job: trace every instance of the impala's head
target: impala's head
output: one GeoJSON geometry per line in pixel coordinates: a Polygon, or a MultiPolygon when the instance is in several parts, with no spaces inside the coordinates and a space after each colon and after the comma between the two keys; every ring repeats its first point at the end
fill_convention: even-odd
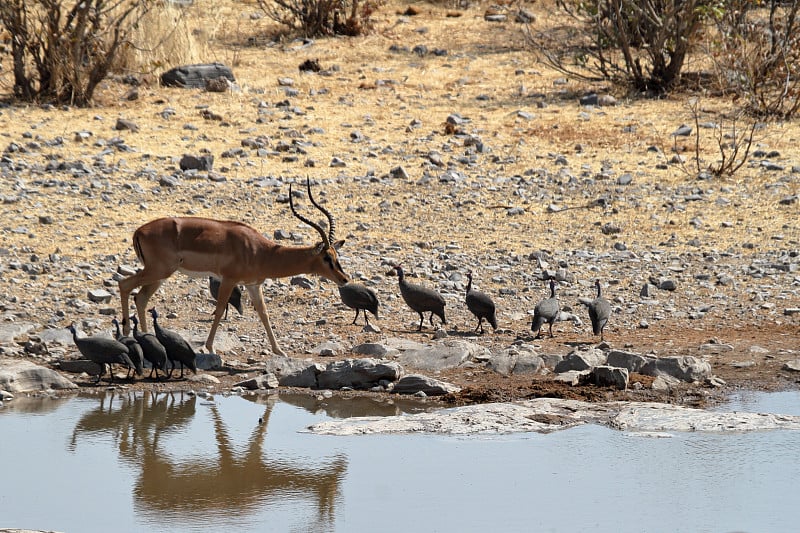
{"type": "Polygon", "coordinates": [[[316,245],[314,251],[316,262],[314,272],[334,282],[339,286],[345,285],[349,280],[339,261],[337,250],[344,244],[344,240],[335,240],[334,234],[335,230],[335,222],[331,213],[321,205],[316,202],[312,194],[309,177],[307,180],[307,188],[309,199],[314,206],[325,215],[328,221],[328,230],[327,234],[320,225],[301,215],[296,210],[293,202],[292,187],[290,183],[289,198],[290,207],[294,216],[313,228],[320,234],[322,241],[316,245]]]}

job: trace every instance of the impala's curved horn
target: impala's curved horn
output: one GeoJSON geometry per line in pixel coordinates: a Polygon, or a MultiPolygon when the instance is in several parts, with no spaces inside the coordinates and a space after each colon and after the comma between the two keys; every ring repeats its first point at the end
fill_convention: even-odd
{"type": "Polygon", "coordinates": [[[335,241],[335,224],[334,219],[331,213],[324,207],[318,203],[317,203],[312,194],[310,180],[310,179],[307,175],[307,189],[310,201],[313,205],[325,215],[329,224],[328,241],[329,245],[335,241]]]}
{"type": "MultiPolygon", "coordinates": [[[[296,210],[294,205],[292,191],[292,185],[290,182],[289,195],[289,200],[290,208],[294,216],[313,228],[319,233],[322,238],[323,243],[326,248],[331,247],[331,242],[328,236],[320,225],[299,214],[296,210]]],[[[331,221],[332,220],[331,216],[327,212],[323,210],[331,221]]],[[[312,203],[318,207],[315,201],[312,199],[312,203]]],[[[309,193],[310,191],[310,184],[309,186],[309,193]]]]}

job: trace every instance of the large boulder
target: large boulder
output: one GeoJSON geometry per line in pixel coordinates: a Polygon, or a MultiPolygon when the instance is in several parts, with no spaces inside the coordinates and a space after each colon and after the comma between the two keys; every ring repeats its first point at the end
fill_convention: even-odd
{"type": "Polygon", "coordinates": [[[78,386],[57,372],[50,369],[25,360],[4,358],[0,357],[0,389],[13,393],[38,391],[52,389],[77,389],[78,386]]]}

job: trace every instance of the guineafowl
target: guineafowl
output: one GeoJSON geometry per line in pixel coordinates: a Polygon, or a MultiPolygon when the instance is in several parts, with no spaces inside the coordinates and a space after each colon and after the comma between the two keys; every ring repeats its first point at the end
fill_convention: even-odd
{"type": "Polygon", "coordinates": [[[466,288],[466,304],[468,308],[478,319],[478,325],[475,329],[476,332],[484,333],[482,323],[485,318],[492,327],[495,332],[497,330],[496,311],[496,307],[490,296],[482,292],[472,288],[473,280],[473,276],[472,272],[467,272],[468,284],[466,288]]]}
{"type": "Polygon", "coordinates": [[[151,380],[155,372],[155,380],[159,379],[158,369],[160,369],[166,376],[166,369],[167,353],[164,347],[152,333],[140,333],[138,330],[138,320],[134,315],[130,319],[133,325],[133,336],[139,343],[143,352],[144,358],[151,363],[151,372],[149,376],[151,380]]]}
{"type": "Polygon", "coordinates": [[[120,364],[124,365],[128,368],[133,368],[134,365],[129,356],[129,351],[127,346],[112,338],[96,336],[79,338],[74,325],[70,325],[67,329],[72,333],[73,341],[83,356],[92,361],[100,366],[100,371],[95,382],[97,384],[105,373],[107,364],[109,365],[110,379],[113,383],[113,372],[110,366],[112,364],[120,364]]]}
{"type": "Polygon", "coordinates": [[[401,265],[396,265],[392,268],[397,272],[400,291],[403,299],[410,308],[418,313],[420,317],[420,323],[417,331],[421,331],[424,320],[423,312],[431,312],[429,319],[432,327],[434,326],[433,319],[434,314],[438,316],[441,320],[443,325],[446,325],[445,313],[444,309],[446,304],[444,298],[436,291],[431,289],[407,282],[404,277],[404,273],[401,265]]]}
{"type": "Polygon", "coordinates": [[[128,347],[128,353],[129,357],[134,364],[134,368],[128,370],[128,378],[131,378],[130,373],[132,369],[138,375],[143,376],[143,352],[142,348],[136,339],[130,336],[126,336],[122,335],[119,322],[115,316],[111,322],[115,327],[115,336],[116,340],[124,344],[128,347]]]}
{"type": "Polygon", "coordinates": [[[587,307],[590,319],[592,324],[593,334],[601,336],[601,341],[604,341],[604,330],[611,313],[611,307],[608,301],[602,297],[600,280],[595,280],[596,296],[593,300],[586,298],[579,298],[579,302],[587,307]]]}
{"type": "MultiPolygon", "coordinates": [[[[228,307],[233,306],[241,316],[243,314],[242,295],[242,291],[238,285],[234,287],[228,300],[228,304],[225,309],[225,313],[224,317],[227,321],[228,307]]],[[[217,301],[220,285],[220,280],[213,276],[209,276],[209,290],[212,297],[217,301]]]]}
{"type": "Polygon", "coordinates": [[[352,282],[346,284],[338,287],[341,300],[347,307],[357,310],[352,324],[356,324],[357,318],[361,310],[365,320],[365,325],[369,324],[367,312],[368,310],[378,319],[378,312],[379,302],[376,293],[371,289],[361,284],[352,282]]]}
{"type": "Polygon", "coordinates": [[[553,338],[552,326],[559,316],[560,308],[559,302],[555,294],[556,281],[551,278],[549,283],[550,291],[550,297],[542,300],[537,304],[534,310],[534,314],[531,329],[537,338],[541,338],[541,328],[545,323],[549,323],[549,329],[550,337],[553,338]]]}
{"type": "Polygon", "coordinates": [[[166,350],[167,357],[171,363],[171,367],[167,378],[171,377],[176,362],[181,363],[181,372],[179,377],[183,379],[184,365],[197,374],[196,359],[196,354],[194,350],[188,342],[175,332],[161,328],[157,320],[158,314],[154,307],[149,311],[153,319],[153,327],[157,338],[166,350]]]}

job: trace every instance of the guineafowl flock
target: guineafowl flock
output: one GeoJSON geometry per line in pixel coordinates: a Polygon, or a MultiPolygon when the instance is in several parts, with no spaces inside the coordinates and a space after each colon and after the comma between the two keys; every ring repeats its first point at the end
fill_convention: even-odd
{"type": "MultiPolygon", "coordinates": [[[[176,367],[180,365],[179,379],[184,378],[184,367],[197,374],[196,352],[188,342],[175,332],[163,328],[159,322],[159,313],[153,308],[148,311],[152,318],[154,333],[139,332],[137,316],[130,317],[133,328],[131,337],[121,334],[119,321],[115,318],[111,321],[116,331],[113,338],[104,336],[79,337],[73,324],[69,326],[75,345],[84,357],[96,363],[101,368],[94,383],[100,382],[108,367],[111,382],[115,379],[112,365],[119,365],[127,369],[129,380],[133,374],[143,376],[143,362],[148,362],[151,369],[148,379],[171,378],[176,367]]],[[[399,292],[404,303],[419,316],[417,331],[422,331],[427,313],[431,327],[436,327],[434,316],[440,319],[440,327],[447,325],[445,313],[446,302],[440,293],[431,288],[409,282],[401,265],[393,265],[389,274],[397,274],[399,292]]],[[[468,310],[478,320],[473,332],[484,335],[484,320],[498,331],[497,308],[490,295],[474,288],[473,271],[465,274],[468,281],[464,295],[464,302],[468,310]]],[[[356,324],[359,314],[363,312],[365,327],[369,325],[368,311],[378,318],[379,301],[376,292],[362,284],[351,281],[338,287],[342,303],[356,312],[352,324],[356,324]]],[[[554,337],[552,325],[560,319],[561,307],[556,292],[557,282],[552,278],[548,278],[549,297],[539,300],[534,309],[531,327],[534,338],[541,338],[543,325],[548,324],[550,338],[554,337]]],[[[578,298],[578,303],[586,306],[594,333],[604,342],[604,330],[612,312],[611,304],[603,297],[600,280],[595,280],[595,298],[578,298]]],[[[241,291],[236,289],[227,303],[242,314],[241,291]]],[[[209,277],[209,290],[215,298],[218,281],[209,277]]]]}
{"type": "Polygon", "coordinates": [[[155,309],[150,308],[155,334],[138,332],[138,320],[134,315],[130,319],[133,325],[133,336],[124,336],[120,330],[120,324],[116,317],[111,320],[115,329],[114,338],[102,335],[90,336],[79,336],[73,323],[67,328],[71,333],[75,344],[82,356],[100,366],[95,383],[99,383],[108,368],[110,376],[109,381],[114,382],[113,364],[127,368],[127,379],[132,379],[132,373],[142,377],[144,373],[143,364],[146,360],[152,368],[148,379],[160,380],[159,369],[166,378],[171,377],[176,364],[180,364],[181,370],[179,378],[183,378],[183,368],[187,367],[197,374],[196,354],[190,344],[177,333],[161,328],[157,320],[158,315],[155,309]],[[168,372],[166,364],[171,365],[168,372]]]}
{"type": "MultiPolygon", "coordinates": [[[[446,302],[442,295],[432,288],[408,282],[403,267],[394,264],[388,274],[397,274],[400,295],[407,306],[419,316],[418,332],[423,329],[425,317],[424,313],[429,313],[429,321],[432,327],[436,327],[433,320],[434,315],[440,319],[442,326],[447,324],[445,313],[446,302]]],[[[474,333],[484,334],[483,322],[486,321],[496,333],[498,327],[496,304],[489,295],[473,287],[473,271],[466,273],[467,282],[464,301],[468,310],[478,320],[474,333]]],[[[530,328],[535,338],[541,338],[543,326],[547,323],[550,337],[554,338],[553,327],[556,321],[564,320],[560,303],[556,293],[557,281],[548,277],[549,297],[541,300],[536,304],[530,328]]],[[[359,311],[363,310],[367,324],[366,310],[370,310],[377,318],[378,299],[374,291],[360,284],[351,282],[339,287],[342,303],[356,311],[356,316],[351,324],[355,324],[359,311]]],[[[596,280],[594,285],[596,290],[596,299],[579,298],[577,302],[587,306],[594,333],[604,339],[604,329],[612,311],[609,302],[602,297],[600,281],[596,280]]]]}

